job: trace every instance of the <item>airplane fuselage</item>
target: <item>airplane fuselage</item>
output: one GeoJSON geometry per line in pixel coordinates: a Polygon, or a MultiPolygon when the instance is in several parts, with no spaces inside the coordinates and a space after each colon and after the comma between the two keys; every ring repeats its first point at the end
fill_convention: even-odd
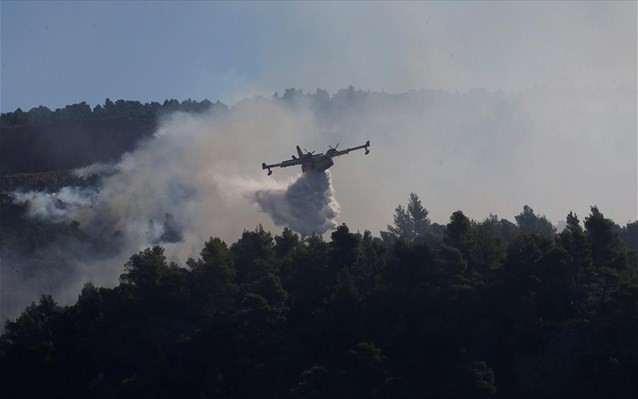
{"type": "Polygon", "coordinates": [[[321,172],[326,170],[335,164],[330,156],[326,155],[320,155],[318,156],[310,157],[306,160],[302,160],[302,172],[304,173],[310,170],[321,172]]]}

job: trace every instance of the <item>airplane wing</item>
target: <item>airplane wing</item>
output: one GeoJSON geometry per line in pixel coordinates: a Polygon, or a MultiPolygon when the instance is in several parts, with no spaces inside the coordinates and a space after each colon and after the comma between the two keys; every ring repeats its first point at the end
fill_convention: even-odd
{"type": "Polygon", "coordinates": [[[277,167],[281,167],[283,168],[291,166],[298,165],[302,163],[302,160],[298,158],[292,158],[294,159],[282,161],[281,163],[272,164],[268,165],[266,163],[262,163],[262,169],[268,169],[268,175],[272,174],[271,168],[277,167]]]}
{"type": "Polygon", "coordinates": [[[366,156],[369,152],[370,141],[369,140],[363,145],[349,148],[342,150],[331,149],[326,153],[332,157],[338,156],[345,155],[352,151],[360,149],[365,149],[366,156]]]}

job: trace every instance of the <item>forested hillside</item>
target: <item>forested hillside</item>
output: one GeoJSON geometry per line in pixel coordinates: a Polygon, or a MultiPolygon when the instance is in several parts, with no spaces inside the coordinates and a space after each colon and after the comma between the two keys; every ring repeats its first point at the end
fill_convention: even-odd
{"type": "MultiPolygon", "coordinates": [[[[181,102],[174,99],[157,102],[143,103],[138,101],[121,99],[114,101],[107,98],[103,104],[98,104],[93,107],[83,102],[52,110],[45,106],[39,106],[26,111],[19,108],[13,112],[1,113],[0,121],[0,174],[34,173],[77,168],[97,162],[115,162],[123,153],[133,150],[139,141],[152,135],[156,130],[162,118],[176,112],[195,114],[207,113],[212,114],[227,111],[230,107],[218,101],[213,103],[207,99],[199,102],[188,99],[181,102]]],[[[319,89],[314,93],[306,93],[295,88],[286,89],[281,96],[276,92],[269,101],[299,109],[310,109],[319,120],[332,121],[359,114],[367,107],[383,103],[390,109],[404,106],[408,101],[419,105],[436,97],[440,101],[449,101],[453,94],[431,90],[396,95],[358,90],[351,86],[331,96],[327,91],[319,89]]],[[[266,100],[258,98],[241,100],[246,102],[266,100]]]]}
{"type": "MultiPolygon", "coordinates": [[[[207,99],[199,102],[188,99],[181,102],[174,99],[148,103],[122,99],[114,101],[107,98],[104,103],[92,107],[84,101],[53,110],[45,106],[34,107],[26,112],[19,108],[13,112],[1,113],[0,121],[0,173],[4,174],[44,172],[77,168],[97,162],[113,162],[125,152],[132,150],[139,141],[152,135],[162,117],[178,111],[187,113],[222,112],[229,107],[218,101],[213,103],[207,99]]],[[[276,92],[272,100],[288,103],[313,107],[318,112],[329,112],[338,114],[344,111],[346,103],[354,104],[375,96],[368,92],[356,91],[351,87],[339,91],[332,99],[325,90],[319,90],[314,94],[304,94],[301,90],[287,89],[281,97],[276,92]]]]}
{"type": "Polygon", "coordinates": [[[321,89],[310,95],[291,88],[270,98],[244,99],[230,108],[220,103],[167,100],[163,104],[109,99],[93,108],[83,102],[52,111],[45,107],[2,114],[0,121],[0,319],[5,322],[0,339],[0,396],[14,398],[183,398],[633,398],[638,396],[638,221],[618,224],[602,213],[621,209],[587,206],[591,197],[624,201],[632,191],[627,179],[600,179],[625,171],[624,164],[589,166],[607,153],[627,162],[616,147],[600,153],[611,141],[624,151],[635,119],[630,112],[600,114],[560,109],[543,120],[535,106],[548,101],[475,90],[466,93],[426,90],[395,95],[354,90],[351,86],[331,96],[321,89]],[[278,185],[277,180],[250,180],[260,172],[259,157],[279,157],[299,139],[321,146],[342,140],[372,139],[374,151],[357,166],[355,156],[335,168],[335,186],[326,188],[341,201],[345,223],[326,236],[300,236],[286,227],[278,236],[259,225],[232,242],[246,226],[255,226],[259,214],[251,200],[223,197],[239,185],[260,181],[254,190],[278,185]],[[393,210],[369,204],[395,204],[394,195],[412,188],[428,189],[428,206],[434,212],[489,202],[490,210],[521,203],[512,221],[492,215],[477,221],[460,210],[433,220],[417,195],[393,210]],[[547,197],[554,210],[586,206],[582,220],[570,211],[560,229],[519,199],[529,194],[534,205],[547,197]],[[378,236],[362,223],[381,220],[378,236]],[[555,135],[567,127],[573,135],[555,135]]]}
{"type": "Polygon", "coordinates": [[[104,105],[97,105],[93,108],[84,102],[67,106],[53,111],[43,105],[25,112],[18,108],[16,111],[2,114],[0,120],[0,174],[44,172],[54,170],[72,169],[98,162],[109,162],[117,160],[122,154],[133,149],[140,140],[151,135],[156,130],[158,119],[163,115],[174,111],[199,112],[209,111],[213,108],[226,108],[221,102],[214,104],[207,100],[200,102],[189,100],[181,102],[174,100],[167,100],[162,104],[155,102],[143,104],[137,101],[119,100],[114,102],[107,98],[104,105]]]}
{"type": "Polygon", "coordinates": [[[302,398],[541,398],[634,398],[638,393],[638,281],[635,247],[630,251],[621,236],[635,243],[636,222],[621,230],[594,206],[582,223],[570,212],[565,230],[555,235],[552,225],[527,207],[516,219],[516,224],[492,216],[476,224],[459,211],[451,215],[448,225],[432,224],[415,194],[406,208],[397,207],[394,224],[378,239],[369,232],[354,233],[344,224],[332,233],[330,242],[318,236],[300,237],[288,229],[274,237],[260,226],[230,245],[215,237],[205,242],[199,259],[190,259],[183,265],[168,262],[161,247],[149,248],[131,256],[116,288],[108,289],[86,284],[74,305],[61,307],[48,294],[27,308],[15,321],[7,321],[0,343],[0,384],[6,397],[125,398],[155,397],[302,398]]]}

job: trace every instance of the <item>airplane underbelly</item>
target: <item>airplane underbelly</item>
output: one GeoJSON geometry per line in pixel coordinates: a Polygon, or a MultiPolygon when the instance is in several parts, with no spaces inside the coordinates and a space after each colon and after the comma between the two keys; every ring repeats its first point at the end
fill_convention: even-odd
{"type": "Polygon", "coordinates": [[[335,163],[329,158],[321,160],[320,160],[316,162],[315,161],[314,170],[319,171],[324,171],[332,166],[335,163]]]}
{"type": "Polygon", "coordinates": [[[334,163],[330,157],[325,157],[327,158],[317,160],[313,160],[310,162],[306,162],[302,163],[302,172],[307,172],[308,170],[319,171],[319,172],[324,171],[331,167],[334,163]]]}

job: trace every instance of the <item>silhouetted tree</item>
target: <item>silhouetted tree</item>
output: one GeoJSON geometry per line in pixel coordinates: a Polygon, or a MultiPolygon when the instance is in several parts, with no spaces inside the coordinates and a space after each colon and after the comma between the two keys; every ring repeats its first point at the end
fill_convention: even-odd
{"type": "Polygon", "coordinates": [[[27,116],[29,123],[34,124],[38,124],[47,122],[51,121],[52,117],[52,111],[48,108],[44,106],[35,107],[28,111],[27,116]]]}
{"type": "Polygon", "coordinates": [[[552,237],[556,232],[555,227],[546,219],[544,215],[539,215],[535,214],[532,208],[526,205],[525,205],[522,213],[514,217],[515,218],[519,228],[522,233],[531,234],[539,234],[548,237],[552,237]]]}
{"type": "Polygon", "coordinates": [[[278,258],[282,258],[291,255],[300,243],[299,236],[295,233],[289,228],[285,227],[280,236],[279,235],[275,236],[275,252],[278,258]]]}
{"type": "Polygon", "coordinates": [[[350,233],[348,228],[345,224],[341,224],[331,235],[332,240],[329,245],[330,247],[330,255],[332,267],[335,272],[340,269],[344,265],[348,267],[352,266],[355,262],[358,256],[359,248],[361,237],[359,234],[350,233]]]}
{"type": "Polygon", "coordinates": [[[193,297],[205,311],[214,313],[222,311],[227,311],[228,307],[235,301],[235,297],[238,291],[238,287],[235,281],[236,275],[233,258],[226,244],[220,238],[210,238],[205,244],[200,254],[201,258],[196,261],[192,259],[188,260],[187,264],[192,271],[190,277],[193,297]]]}
{"type": "Polygon", "coordinates": [[[244,231],[240,240],[230,246],[230,250],[234,257],[238,280],[242,282],[254,281],[271,271],[272,265],[272,260],[275,254],[272,236],[270,232],[266,232],[260,224],[254,231],[244,231]]]}
{"type": "Polygon", "coordinates": [[[594,308],[599,316],[607,316],[610,306],[614,306],[615,296],[628,270],[629,258],[625,248],[618,235],[615,223],[611,220],[604,217],[597,207],[591,206],[591,213],[585,220],[586,234],[590,243],[593,268],[592,272],[588,275],[587,287],[590,291],[589,298],[590,305],[594,308]]]}
{"type": "Polygon", "coordinates": [[[450,220],[446,227],[445,236],[444,241],[449,245],[459,250],[465,260],[472,263],[475,259],[475,255],[477,248],[476,236],[469,219],[460,211],[456,211],[451,215],[450,220]]]}
{"type": "MultiPolygon", "coordinates": [[[[422,237],[429,233],[431,224],[428,215],[428,211],[423,207],[419,198],[415,193],[410,193],[407,209],[400,205],[395,209],[394,222],[394,226],[387,225],[388,232],[395,237],[399,237],[408,242],[412,242],[417,238],[422,237]]],[[[385,232],[381,235],[385,235],[387,240],[391,238],[385,232]]]]}

